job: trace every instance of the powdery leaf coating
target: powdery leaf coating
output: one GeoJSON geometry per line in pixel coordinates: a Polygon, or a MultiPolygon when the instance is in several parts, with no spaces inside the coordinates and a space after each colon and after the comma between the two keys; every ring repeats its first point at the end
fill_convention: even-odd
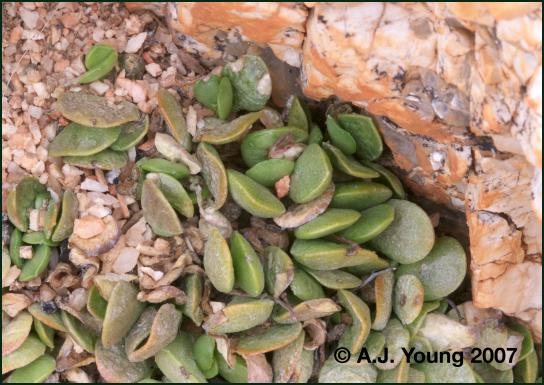
{"type": "Polygon", "coordinates": [[[47,326],[53,329],[63,332],[68,332],[60,316],[60,313],[56,312],[51,314],[45,313],[39,303],[33,303],[28,309],[29,313],[34,317],[47,326]]]}
{"type": "Polygon", "coordinates": [[[301,332],[295,340],[283,348],[274,351],[272,358],[272,365],[274,373],[274,383],[288,383],[292,376],[295,375],[295,371],[301,359],[304,346],[305,333],[301,332]]]}
{"type": "Polygon", "coordinates": [[[389,370],[395,368],[400,362],[404,356],[402,348],[408,349],[410,341],[410,334],[408,330],[402,326],[399,320],[391,318],[383,331],[385,338],[385,347],[387,347],[390,360],[384,363],[375,362],[375,366],[382,370],[389,370]]]}
{"type": "Polygon", "coordinates": [[[396,368],[388,370],[383,370],[379,372],[378,379],[377,381],[380,383],[406,383],[408,380],[409,372],[410,368],[408,363],[406,357],[403,357],[399,364],[396,368]]]}
{"type": "Polygon", "coordinates": [[[397,275],[406,274],[413,274],[417,276],[423,285],[425,292],[425,300],[429,301],[445,297],[454,292],[461,284],[466,276],[467,266],[466,255],[463,248],[459,242],[453,238],[444,236],[437,239],[431,251],[425,258],[418,262],[411,264],[400,266],[397,275]]]}
{"type": "Polygon", "coordinates": [[[134,362],[139,362],[144,360],[153,356],[173,341],[176,337],[182,318],[181,312],[175,308],[173,304],[168,303],[160,306],[158,310],[151,308],[147,308],[133,327],[125,339],[125,348],[129,361],[134,362]]]}
{"type": "Polygon", "coordinates": [[[197,139],[201,141],[214,144],[224,144],[236,141],[244,136],[246,132],[248,132],[251,127],[261,116],[261,112],[253,112],[242,116],[241,116],[229,122],[214,126],[208,129],[204,129],[197,139]]]}
{"type": "Polygon", "coordinates": [[[157,185],[164,196],[173,208],[179,213],[188,218],[194,217],[194,206],[190,197],[181,183],[176,179],[168,174],[156,173],[149,173],[145,177],[154,181],[157,185]]]}
{"type": "Polygon", "coordinates": [[[126,357],[124,345],[121,343],[114,345],[109,348],[105,348],[99,340],[96,346],[95,353],[96,365],[100,374],[107,382],[122,383],[134,383],[144,378],[149,374],[150,370],[148,363],[146,361],[134,363],[129,361],[127,357],[126,357]]]}
{"type": "Polygon", "coordinates": [[[185,282],[185,288],[186,300],[184,305],[182,309],[183,313],[191,319],[196,325],[200,326],[203,320],[203,312],[201,306],[200,306],[202,298],[203,290],[203,281],[202,277],[198,274],[191,274],[186,277],[185,282]]]}
{"type": "Polygon", "coordinates": [[[265,272],[266,284],[268,292],[277,298],[285,291],[292,281],[294,276],[294,265],[289,255],[277,246],[268,246],[265,250],[265,261],[266,259],[265,272]]]}
{"type": "Polygon", "coordinates": [[[436,363],[422,363],[415,366],[416,369],[422,371],[425,375],[426,382],[431,383],[435,383],[439,382],[444,383],[473,383],[477,382],[470,365],[453,366],[453,363],[441,362],[436,363]]]}
{"type": "Polygon", "coordinates": [[[236,61],[226,65],[223,70],[223,75],[229,78],[234,90],[234,108],[238,110],[257,111],[263,108],[266,103],[271,96],[272,86],[271,78],[266,65],[260,57],[252,55],[246,55],[236,61]]]}
{"type": "Polygon", "coordinates": [[[39,276],[48,266],[51,255],[51,248],[44,244],[38,246],[31,260],[27,261],[24,265],[18,278],[22,282],[26,282],[31,280],[39,276]]]}
{"type": "Polygon", "coordinates": [[[370,241],[372,247],[394,260],[403,264],[413,263],[422,260],[431,250],[434,244],[435,238],[434,229],[430,219],[423,209],[411,202],[403,200],[392,199],[387,203],[395,208],[395,219],[386,230],[370,241]]]}
{"type": "Polygon", "coordinates": [[[150,179],[146,179],[143,184],[141,200],[141,203],[145,218],[148,223],[156,234],[164,236],[171,236],[181,234],[183,231],[180,221],[176,213],[156,183],[150,179]]]}
{"type": "Polygon", "coordinates": [[[149,128],[149,119],[148,115],[145,115],[144,119],[138,121],[126,123],[120,126],[119,127],[121,131],[119,138],[111,145],[111,149],[117,151],[124,151],[128,150],[132,147],[137,145],[144,137],[147,133],[149,128]]]}
{"type": "Polygon", "coordinates": [[[125,123],[139,119],[140,113],[136,105],[125,101],[118,104],[114,104],[104,97],[98,96],[83,92],[64,92],[57,100],[57,107],[64,117],[82,125],[91,127],[108,128],[118,126],[125,123]]]}
{"type": "Polygon", "coordinates": [[[338,363],[331,355],[325,362],[320,371],[318,381],[320,383],[376,383],[378,372],[376,368],[371,364],[363,360],[362,362],[358,363],[356,358],[353,358],[346,363],[338,363]]]}
{"type": "Polygon", "coordinates": [[[206,380],[193,358],[191,346],[192,344],[190,337],[186,332],[181,332],[172,343],[155,355],[155,362],[160,370],[170,382],[177,383],[205,383],[206,380]]]}
{"type": "Polygon", "coordinates": [[[201,166],[196,157],[190,153],[183,145],[179,143],[170,135],[163,133],[157,133],[155,136],[155,146],[158,152],[170,161],[180,162],[186,165],[189,169],[191,174],[198,174],[201,170],[201,166]]]}
{"type": "Polygon", "coordinates": [[[61,311],[61,316],[70,336],[77,344],[90,353],[94,353],[95,344],[96,340],[96,336],[85,326],[76,318],[70,314],[65,311],[61,311]]]}
{"type": "Polygon", "coordinates": [[[124,281],[119,281],[112,290],[108,303],[104,319],[101,340],[104,347],[109,348],[117,344],[125,337],[144,309],[145,304],[136,299],[138,291],[131,283],[124,281]]]}
{"type": "Polygon", "coordinates": [[[233,263],[230,251],[227,242],[223,237],[218,229],[212,226],[209,231],[208,238],[205,247],[203,261],[204,269],[213,286],[219,291],[224,293],[228,293],[233,290],[235,280],[233,263]]]}

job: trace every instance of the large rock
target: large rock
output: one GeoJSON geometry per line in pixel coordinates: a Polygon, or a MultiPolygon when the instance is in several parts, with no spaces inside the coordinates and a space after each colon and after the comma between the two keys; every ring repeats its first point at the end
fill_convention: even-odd
{"type": "MultiPolygon", "coordinates": [[[[542,61],[541,53],[542,7],[537,3],[303,3],[183,3],[172,5],[153,5],[155,11],[163,6],[173,28],[181,34],[184,47],[206,59],[216,60],[232,54],[224,45],[249,42],[270,47],[277,57],[293,66],[300,66],[303,89],[306,96],[319,100],[334,96],[361,107],[376,117],[385,142],[392,151],[397,172],[413,192],[466,213],[470,241],[473,302],[479,308],[493,307],[529,323],[537,339],[541,340],[542,283],[541,264],[542,61]]],[[[138,2],[136,7],[152,7],[138,2]]]]}

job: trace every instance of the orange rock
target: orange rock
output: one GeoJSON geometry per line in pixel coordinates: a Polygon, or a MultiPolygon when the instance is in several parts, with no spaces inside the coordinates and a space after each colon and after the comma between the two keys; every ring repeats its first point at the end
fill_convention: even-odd
{"type": "Polygon", "coordinates": [[[67,13],[60,17],[60,20],[64,27],[71,28],[75,27],[79,22],[80,18],[80,16],[78,13],[74,13],[70,12],[71,13],[67,13]]]}

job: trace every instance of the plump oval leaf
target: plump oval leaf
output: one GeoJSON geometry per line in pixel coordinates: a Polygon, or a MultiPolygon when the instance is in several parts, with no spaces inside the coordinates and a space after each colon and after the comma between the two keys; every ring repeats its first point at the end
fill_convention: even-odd
{"type": "Polygon", "coordinates": [[[48,355],[42,355],[29,364],[16,370],[10,375],[6,381],[8,383],[43,383],[54,371],[56,366],[56,362],[54,358],[48,355]]]}
{"type": "Polygon", "coordinates": [[[354,210],[346,209],[333,209],[328,210],[313,220],[297,228],[294,232],[295,237],[302,239],[312,239],[321,238],[330,235],[347,228],[354,224],[358,220],[361,215],[360,213],[354,210]]]}
{"type": "Polygon", "coordinates": [[[235,170],[229,169],[227,170],[229,191],[234,201],[246,211],[255,216],[263,218],[270,218],[279,216],[285,212],[285,208],[281,202],[270,191],[247,176],[235,170]]]}
{"type": "Polygon", "coordinates": [[[76,166],[82,168],[92,169],[96,168],[106,170],[120,169],[124,167],[128,161],[128,157],[126,153],[112,150],[111,149],[107,149],[95,154],[86,156],[67,156],[63,158],[64,163],[76,166]]]}
{"type": "Polygon", "coordinates": [[[414,274],[422,282],[425,293],[425,300],[429,301],[442,298],[447,296],[456,290],[461,284],[466,276],[467,266],[467,262],[466,255],[463,248],[459,242],[453,238],[449,237],[439,237],[434,246],[428,255],[418,262],[411,264],[400,266],[397,272],[398,275],[409,274],[414,274]]]}
{"type": "Polygon", "coordinates": [[[126,123],[120,126],[120,134],[117,140],[111,145],[111,149],[117,151],[125,151],[135,146],[144,138],[148,131],[149,127],[149,118],[146,114],[143,120],[126,123]]]}
{"type": "Polygon", "coordinates": [[[339,233],[340,236],[347,239],[360,244],[367,242],[375,237],[385,230],[391,223],[394,219],[395,212],[392,206],[385,204],[381,204],[362,211],[359,220],[349,227],[339,233]]]}
{"type": "Polygon", "coordinates": [[[219,291],[224,293],[228,293],[233,290],[235,279],[232,257],[227,242],[223,237],[218,229],[211,226],[208,236],[204,251],[203,263],[204,269],[213,286],[219,291]]]}
{"type": "Polygon", "coordinates": [[[431,250],[435,241],[434,229],[428,216],[423,209],[411,202],[403,200],[392,199],[387,203],[395,209],[395,218],[389,227],[369,242],[376,249],[395,261],[405,264],[412,263],[422,260],[431,250]]]}
{"type": "Polygon", "coordinates": [[[116,344],[106,349],[99,340],[95,349],[95,357],[97,369],[100,374],[107,382],[122,383],[134,383],[144,378],[150,374],[150,366],[146,361],[140,362],[130,362],[126,356],[124,346],[122,343],[116,344]]]}
{"type": "Polygon", "coordinates": [[[249,242],[237,231],[234,231],[230,238],[230,249],[232,257],[235,274],[235,281],[237,286],[253,297],[259,296],[263,291],[265,283],[263,267],[259,257],[249,242]]]}
{"type": "Polygon", "coordinates": [[[37,246],[32,259],[26,262],[21,270],[21,274],[20,274],[18,279],[22,282],[26,282],[31,280],[41,275],[42,271],[43,273],[48,266],[51,255],[51,248],[45,244],[37,246]]]}
{"type": "Polygon", "coordinates": [[[332,181],[332,167],[329,159],[323,150],[316,144],[310,144],[304,151],[296,161],[294,170],[291,176],[291,182],[289,192],[289,196],[295,203],[306,203],[318,197],[325,191],[332,181]]]}
{"type": "Polygon", "coordinates": [[[371,118],[363,115],[355,114],[339,114],[337,117],[339,123],[341,127],[350,133],[355,140],[357,147],[356,153],[360,158],[372,161],[378,158],[381,154],[383,150],[383,143],[380,135],[371,118]]]}
{"type": "Polygon", "coordinates": [[[350,246],[323,240],[304,240],[296,239],[290,249],[292,256],[300,263],[307,267],[317,270],[333,270],[347,267],[360,265],[377,258],[376,253],[360,248],[350,248],[350,246]]]}
{"type": "Polygon", "coordinates": [[[144,309],[146,305],[136,299],[138,291],[131,283],[124,281],[119,281],[114,287],[109,298],[104,319],[101,340],[103,346],[107,349],[113,347],[117,344],[125,337],[144,309]]]}
{"type": "Polygon", "coordinates": [[[143,184],[141,203],[145,218],[155,234],[168,237],[181,234],[183,230],[180,222],[174,210],[156,183],[149,179],[146,179],[143,184]]]}
{"type": "Polygon", "coordinates": [[[278,325],[270,327],[265,331],[259,334],[242,336],[235,347],[235,351],[240,354],[249,355],[270,352],[285,347],[297,338],[302,330],[302,324],[299,322],[287,325],[278,325]]]}
{"type": "Polygon", "coordinates": [[[219,311],[215,313],[203,324],[203,328],[210,334],[215,334],[234,333],[244,331],[265,323],[270,316],[274,305],[274,301],[267,299],[248,299],[246,300],[234,301],[219,311]]]}
{"type": "Polygon", "coordinates": [[[287,175],[290,175],[294,168],[295,163],[293,161],[285,159],[268,159],[258,163],[246,171],[245,174],[257,182],[267,187],[273,187],[278,180],[287,175]]]}
{"type": "Polygon", "coordinates": [[[331,207],[359,210],[363,210],[384,202],[388,200],[392,195],[391,190],[382,184],[371,182],[361,182],[356,182],[340,183],[336,184],[335,194],[331,203],[331,207]]]}
{"type": "Polygon", "coordinates": [[[61,131],[53,140],[49,145],[48,150],[49,156],[55,157],[68,156],[85,156],[95,154],[109,147],[117,141],[121,133],[121,127],[113,127],[106,130],[99,128],[85,126],[72,122],[61,131]]]}

